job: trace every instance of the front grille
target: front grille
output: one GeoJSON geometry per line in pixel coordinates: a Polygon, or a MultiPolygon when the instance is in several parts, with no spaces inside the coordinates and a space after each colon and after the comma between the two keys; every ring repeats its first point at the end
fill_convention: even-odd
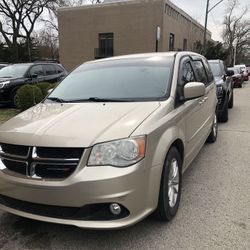
{"type": "Polygon", "coordinates": [[[35,174],[38,176],[48,178],[52,178],[50,179],[57,178],[65,178],[72,174],[74,171],[76,167],[76,164],[74,163],[68,163],[63,165],[59,163],[54,163],[46,164],[48,163],[39,164],[39,162],[36,166],[36,169],[35,174]]]}
{"type": "Polygon", "coordinates": [[[83,148],[65,148],[43,147],[34,147],[14,145],[0,143],[0,170],[8,169],[9,171],[18,173],[29,177],[34,178],[60,179],[69,177],[75,170],[80,160],[83,153],[83,148]]]}
{"type": "Polygon", "coordinates": [[[21,174],[26,175],[26,170],[27,164],[24,162],[9,160],[5,159],[1,159],[2,162],[6,168],[14,172],[20,173],[21,174]]]}
{"type": "Polygon", "coordinates": [[[80,158],[82,154],[82,150],[80,150],[76,148],[54,148],[38,147],[37,150],[37,155],[42,158],[65,158],[66,155],[68,159],[69,158],[74,159],[76,158],[80,158]]]}
{"type": "Polygon", "coordinates": [[[91,204],[80,207],[70,207],[60,206],[48,205],[33,203],[25,201],[18,200],[13,198],[2,195],[0,195],[0,204],[13,209],[37,215],[48,217],[64,219],[81,220],[89,220],[87,221],[96,220],[102,221],[107,220],[114,220],[124,218],[130,215],[128,209],[121,205],[122,211],[119,215],[114,215],[110,212],[108,203],[96,204],[91,204]]]}
{"type": "Polygon", "coordinates": [[[27,146],[23,146],[7,144],[1,143],[0,146],[0,154],[1,152],[1,151],[7,154],[19,156],[23,157],[27,157],[29,152],[29,147],[27,146]]]}

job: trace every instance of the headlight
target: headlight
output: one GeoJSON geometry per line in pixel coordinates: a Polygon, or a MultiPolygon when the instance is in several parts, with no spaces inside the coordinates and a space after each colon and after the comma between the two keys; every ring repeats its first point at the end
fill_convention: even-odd
{"type": "Polygon", "coordinates": [[[218,93],[222,93],[223,92],[223,88],[220,84],[218,87],[217,85],[217,91],[218,93]]]}
{"type": "Polygon", "coordinates": [[[136,163],[145,157],[146,136],[138,136],[140,137],[135,137],[124,139],[109,142],[100,144],[96,144],[92,149],[88,162],[87,166],[98,166],[109,165],[119,167],[124,167],[129,166],[136,163]]]}
{"type": "Polygon", "coordinates": [[[2,88],[9,84],[11,82],[9,81],[5,81],[0,83],[0,88],[2,88]]]}

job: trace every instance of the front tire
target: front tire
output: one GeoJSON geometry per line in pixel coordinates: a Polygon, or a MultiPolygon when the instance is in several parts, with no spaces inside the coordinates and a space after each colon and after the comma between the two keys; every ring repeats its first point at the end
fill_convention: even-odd
{"type": "Polygon", "coordinates": [[[17,90],[14,90],[11,95],[11,105],[13,108],[17,108],[18,99],[17,96],[17,90]]]}
{"type": "Polygon", "coordinates": [[[224,107],[222,111],[219,116],[219,121],[222,122],[227,122],[228,120],[228,97],[226,96],[224,107]]]}
{"type": "Polygon", "coordinates": [[[234,104],[234,93],[232,89],[232,92],[230,100],[228,104],[228,108],[232,109],[234,104]]]}
{"type": "Polygon", "coordinates": [[[168,152],[167,157],[165,161],[161,179],[161,183],[159,195],[158,205],[155,214],[156,218],[162,221],[170,221],[176,214],[178,210],[181,195],[182,179],[182,162],[180,154],[176,148],[172,147],[168,152]]]}
{"type": "Polygon", "coordinates": [[[212,143],[214,143],[217,139],[218,129],[218,125],[217,116],[215,113],[214,118],[212,128],[208,138],[207,137],[207,142],[212,143]]]}

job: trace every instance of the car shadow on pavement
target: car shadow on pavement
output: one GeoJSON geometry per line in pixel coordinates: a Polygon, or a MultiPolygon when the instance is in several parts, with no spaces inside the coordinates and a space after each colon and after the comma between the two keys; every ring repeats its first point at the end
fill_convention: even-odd
{"type": "Polygon", "coordinates": [[[116,230],[92,230],[56,224],[47,223],[28,219],[5,213],[4,212],[0,224],[1,228],[4,228],[5,235],[11,235],[11,237],[5,238],[1,236],[0,243],[0,249],[4,247],[9,249],[8,245],[15,241],[18,246],[23,246],[23,248],[38,249],[54,249],[53,245],[56,245],[58,249],[83,248],[89,249],[112,248],[123,248],[131,244],[130,248],[136,245],[135,243],[142,248],[145,240],[152,237],[152,232],[162,231],[162,229],[168,227],[171,223],[165,223],[154,220],[151,215],[141,222],[128,228],[116,230]]]}

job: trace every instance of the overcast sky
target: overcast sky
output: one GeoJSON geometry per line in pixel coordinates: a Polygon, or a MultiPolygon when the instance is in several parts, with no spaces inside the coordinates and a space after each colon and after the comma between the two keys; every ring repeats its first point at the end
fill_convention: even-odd
{"type": "MultiPolygon", "coordinates": [[[[171,0],[173,3],[182,9],[195,19],[201,23],[203,26],[205,22],[205,12],[207,0],[171,0]]],[[[212,39],[221,41],[222,40],[222,36],[221,36],[223,25],[222,26],[224,15],[225,15],[226,5],[228,2],[228,0],[224,0],[224,1],[209,13],[208,20],[208,28],[212,33],[212,39]]],[[[248,12],[246,16],[246,18],[250,19],[250,0],[239,0],[240,4],[240,5],[237,10],[237,13],[241,13],[243,8],[248,5],[248,12]]],[[[218,0],[210,0],[210,7],[215,6],[213,5],[220,1],[218,0]]]]}

